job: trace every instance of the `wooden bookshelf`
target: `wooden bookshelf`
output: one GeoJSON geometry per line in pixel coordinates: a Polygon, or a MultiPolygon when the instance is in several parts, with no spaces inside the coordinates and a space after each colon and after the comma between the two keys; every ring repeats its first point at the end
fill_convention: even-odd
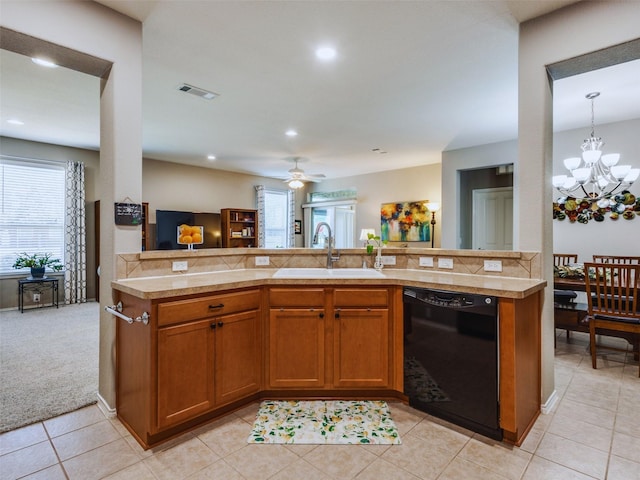
{"type": "Polygon", "coordinates": [[[245,248],[258,246],[258,214],[256,210],[226,208],[221,211],[222,248],[245,248]]]}

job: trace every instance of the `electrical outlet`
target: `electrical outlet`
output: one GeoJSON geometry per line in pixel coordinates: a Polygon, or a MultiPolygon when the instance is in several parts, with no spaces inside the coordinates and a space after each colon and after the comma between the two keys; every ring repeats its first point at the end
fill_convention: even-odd
{"type": "Polygon", "coordinates": [[[433,257],[419,257],[419,266],[426,267],[433,267],[434,265],[433,257]]]}
{"type": "Polygon", "coordinates": [[[451,258],[438,258],[438,268],[447,269],[453,269],[453,259],[451,258]]]}
{"type": "Polygon", "coordinates": [[[255,259],[255,265],[258,266],[269,266],[270,262],[269,256],[256,256],[255,259]]]}
{"type": "Polygon", "coordinates": [[[188,262],[186,261],[174,261],[172,264],[172,271],[187,271],[188,269],[188,262]]]}
{"type": "Polygon", "coordinates": [[[484,260],[484,271],[498,272],[502,272],[502,262],[499,260],[484,260]]]}
{"type": "Polygon", "coordinates": [[[36,303],[40,303],[40,293],[33,293],[33,302],[36,303]]]}
{"type": "Polygon", "coordinates": [[[385,265],[392,265],[390,266],[396,265],[396,256],[387,255],[383,255],[381,256],[382,264],[385,265]]]}

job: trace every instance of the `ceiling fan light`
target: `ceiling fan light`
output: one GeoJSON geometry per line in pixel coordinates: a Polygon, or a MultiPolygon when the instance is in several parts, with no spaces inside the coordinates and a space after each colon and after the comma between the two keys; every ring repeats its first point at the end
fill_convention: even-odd
{"type": "Polygon", "coordinates": [[[297,179],[292,179],[292,180],[288,182],[288,186],[293,189],[297,189],[302,187],[305,185],[304,184],[301,180],[297,179]]]}

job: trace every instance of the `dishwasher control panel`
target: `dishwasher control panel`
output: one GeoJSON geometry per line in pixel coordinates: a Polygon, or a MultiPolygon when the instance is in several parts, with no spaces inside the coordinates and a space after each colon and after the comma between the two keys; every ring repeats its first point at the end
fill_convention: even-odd
{"type": "Polygon", "coordinates": [[[459,309],[485,307],[494,308],[497,304],[497,298],[490,296],[438,290],[405,287],[404,292],[404,296],[417,300],[421,303],[448,308],[454,308],[459,309]]]}

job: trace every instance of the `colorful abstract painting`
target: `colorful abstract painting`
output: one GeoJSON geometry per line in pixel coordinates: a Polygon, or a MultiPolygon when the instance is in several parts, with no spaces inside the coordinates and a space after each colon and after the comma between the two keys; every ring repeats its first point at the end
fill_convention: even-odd
{"type": "Polygon", "coordinates": [[[391,242],[429,242],[431,239],[431,233],[430,226],[431,214],[427,207],[428,200],[422,201],[411,201],[381,204],[381,239],[391,242]]]}

